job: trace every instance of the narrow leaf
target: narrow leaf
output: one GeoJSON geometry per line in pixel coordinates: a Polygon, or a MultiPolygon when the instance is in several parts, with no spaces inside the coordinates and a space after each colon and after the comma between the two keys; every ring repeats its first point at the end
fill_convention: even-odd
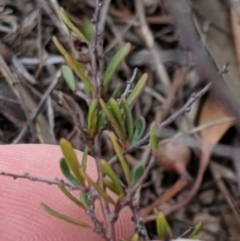
{"type": "Polygon", "coordinates": [[[105,186],[108,188],[114,193],[120,196],[121,194],[112,181],[107,177],[105,177],[103,181],[105,186]]]}
{"type": "Polygon", "coordinates": [[[70,55],[69,54],[64,48],[55,36],[54,35],[52,39],[54,43],[59,51],[64,57],[69,66],[75,73],[83,82],[85,85],[92,93],[95,92],[95,89],[90,80],[85,74],[83,70],[84,69],[79,68],[78,64],[77,64],[75,59],[70,55]]]}
{"type": "Polygon", "coordinates": [[[100,195],[108,202],[109,202],[113,204],[115,204],[115,203],[111,197],[100,187],[98,183],[94,182],[88,174],[81,168],[80,170],[81,174],[89,183],[99,194],[100,195]]]}
{"type": "Polygon", "coordinates": [[[115,152],[120,162],[122,168],[125,175],[126,180],[127,180],[129,184],[130,182],[130,177],[131,175],[129,167],[125,158],[122,153],[121,147],[119,145],[114,134],[114,133],[111,132],[110,134],[110,138],[112,142],[114,149],[115,152]]]}
{"type": "Polygon", "coordinates": [[[198,222],[196,226],[195,225],[194,229],[188,238],[191,239],[199,239],[200,233],[202,226],[202,221],[201,221],[199,222],[198,222]]]}
{"type": "Polygon", "coordinates": [[[88,126],[88,130],[90,137],[93,137],[95,135],[96,131],[97,115],[97,107],[98,101],[97,99],[93,99],[91,103],[89,108],[88,115],[88,121],[87,119],[88,126]]]}
{"type": "Polygon", "coordinates": [[[112,181],[116,189],[119,194],[119,195],[123,194],[123,189],[119,178],[116,174],[112,168],[105,160],[101,160],[101,166],[102,170],[112,181]]]}
{"type": "Polygon", "coordinates": [[[77,90],[76,89],[76,84],[73,72],[72,71],[68,66],[64,65],[61,68],[62,75],[69,88],[73,91],[77,90]]]}
{"type": "Polygon", "coordinates": [[[134,234],[134,236],[133,234],[130,240],[131,241],[139,241],[139,235],[138,234],[134,234]]]}
{"type": "Polygon", "coordinates": [[[82,166],[83,170],[86,170],[86,167],[88,158],[88,154],[89,148],[86,146],[85,146],[82,160],[82,166]]]}
{"type": "Polygon", "coordinates": [[[122,141],[126,140],[126,133],[124,125],[122,118],[122,115],[118,104],[117,101],[111,98],[108,102],[108,105],[110,110],[118,124],[119,127],[124,139],[122,139],[122,141]]]}
{"type": "Polygon", "coordinates": [[[92,35],[93,31],[92,29],[93,27],[91,22],[87,19],[86,19],[83,24],[83,26],[82,30],[83,34],[90,43],[92,40],[92,35]]]}
{"type": "Polygon", "coordinates": [[[140,165],[135,168],[134,169],[132,173],[132,180],[131,182],[133,187],[136,183],[137,183],[143,174],[144,172],[144,167],[141,165],[140,165]]]}
{"type": "Polygon", "coordinates": [[[112,94],[111,98],[116,99],[117,99],[120,94],[121,90],[121,86],[119,83],[116,88],[114,90],[112,94]]]}
{"type": "Polygon", "coordinates": [[[58,185],[58,186],[63,193],[72,201],[77,205],[82,208],[86,209],[86,208],[83,203],[82,203],[75,197],[62,185],[58,185]]]}
{"type": "Polygon", "coordinates": [[[63,157],[60,161],[60,167],[63,174],[71,183],[77,186],[78,184],[79,186],[79,183],[76,178],[72,175],[65,159],[63,157]]]}
{"type": "Polygon", "coordinates": [[[60,15],[62,19],[65,24],[72,32],[76,34],[79,39],[83,41],[88,42],[84,35],[81,32],[70,20],[67,15],[66,11],[61,7],[60,10],[60,15]]]}
{"type": "Polygon", "coordinates": [[[146,126],[146,122],[144,118],[142,117],[140,117],[137,122],[136,124],[136,128],[134,133],[133,136],[131,143],[132,144],[134,144],[139,141],[143,134],[145,130],[146,126]]]}
{"type": "Polygon", "coordinates": [[[132,106],[137,99],[140,95],[144,88],[144,87],[146,84],[148,78],[148,74],[146,73],[144,74],[143,74],[141,78],[139,80],[134,88],[128,97],[127,100],[129,106],[132,106]]]}
{"type": "Polygon", "coordinates": [[[79,171],[80,165],[79,165],[77,157],[75,152],[71,144],[71,143],[66,140],[62,138],[60,141],[60,145],[66,161],[71,170],[76,178],[79,182],[80,184],[84,184],[84,179],[80,172],[79,171]]]}
{"type": "Polygon", "coordinates": [[[86,208],[90,207],[89,206],[87,195],[86,193],[82,192],[80,192],[80,197],[81,201],[86,208]]]}
{"type": "Polygon", "coordinates": [[[164,215],[160,211],[157,216],[156,221],[157,234],[160,239],[163,239],[172,237],[172,232],[170,227],[164,215]]]}
{"type": "Polygon", "coordinates": [[[128,134],[128,139],[130,143],[133,137],[134,126],[133,125],[133,117],[128,104],[125,98],[123,96],[121,99],[121,104],[123,108],[126,118],[126,122],[128,134]]]}
{"type": "Polygon", "coordinates": [[[156,124],[154,121],[151,125],[150,130],[150,144],[153,156],[154,155],[155,155],[158,149],[158,142],[157,131],[156,124]]]}
{"type": "Polygon", "coordinates": [[[106,122],[107,121],[105,113],[102,111],[100,111],[98,115],[97,120],[96,126],[97,132],[100,132],[103,126],[106,122]]]}
{"type": "Polygon", "coordinates": [[[117,121],[112,113],[108,108],[105,102],[101,99],[99,101],[102,108],[109,121],[114,129],[118,136],[121,140],[125,141],[125,137],[121,130],[117,121]]]}
{"type": "Polygon", "coordinates": [[[110,62],[104,74],[103,79],[103,84],[105,93],[111,80],[114,74],[121,63],[128,54],[129,53],[131,48],[131,44],[130,43],[126,43],[123,47],[121,47],[113,57],[110,62]]]}
{"type": "Polygon", "coordinates": [[[88,224],[80,221],[67,216],[56,211],[47,206],[46,204],[42,203],[41,204],[42,208],[48,213],[51,215],[68,222],[82,227],[88,228],[92,227],[88,224]]]}

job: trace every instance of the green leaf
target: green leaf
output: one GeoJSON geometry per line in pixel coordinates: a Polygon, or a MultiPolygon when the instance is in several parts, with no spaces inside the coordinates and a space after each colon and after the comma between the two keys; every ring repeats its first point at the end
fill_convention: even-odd
{"type": "Polygon", "coordinates": [[[100,187],[98,183],[94,182],[88,174],[81,168],[80,170],[81,174],[88,182],[99,194],[101,196],[108,202],[113,203],[111,204],[115,204],[115,203],[111,197],[105,192],[105,190],[100,187]]]}
{"type": "Polygon", "coordinates": [[[95,91],[95,89],[90,80],[86,75],[81,67],[80,69],[79,66],[76,62],[77,62],[64,48],[55,36],[53,36],[52,40],[59,51],[64,57],[69,66],[75,73],[83,82],[86,88],[87,87],[93,94],[95,91]]]}
{"type": "Polygon", "coordinates": [[[129,167],[126,160],[125,159],[122,153],[121,147],[119,145],[114,134],[114,133],[111,132],[110,134],[110,138],[112,142],[114,149],[115,152],[119,160],[123,171],[126,179],[128,182],[129,183],[130,183],[130,179],[131,175],[129,167]]]}
{"type": "Polygon", "coordinates": [[[145,130],[146,126],[146,122],[144,118],[142,117],[140,117],[137,122],[136,124],[136,128],[134,133],[133,136],[131,143],[132,144],[134,144],[139,141],[143,134],[145,130]]]}
{"type": "Polygon", "coordinates": [[[86,208],[90,207],[89,206],[88,197],[87,199],[87,194],[83,192],[80,192],[80,197],[81,201],[86,208]]]}
{"type": "Polygon", "coordinates": [[[60,145],[64,156],[66,161],[72,172],[76,178],[79,182],[80,184],[84,184],[84,179],[79,170],[80,168],[76,154],[71,144],[71,143],[66,140],[62,138],[60,141],[60,145]]]}
{"type": "Polygon", "coordinates": [[[60,167],[62,172],[67,179],[73,184],[77,186],[79,185],[79,183],[76,178],[72,175],[65,159],[63,157],[60,161],[60,167]]]}
{"type": "Polygon", "coordinates": [[[111,98],[116,99],[117,99],[120,94],[121,90],[121,86],[119,83],[114,90],[114,92],[112,94],[111,98]]]}
{"type": "Polygon", "coordinates": [[[125,127],[123,122],[122,117],[121,111],[117,102],[117,101],[111,98],[108,102],[108,105],[110,110],[118,124],[118,128],[119,128],[123,136],[122,142],[123,140],[124,142],[127,138],[126,137],[126,132],[125,127]]]}
{"type": "Polygon", "coordinates": [[[58,212],[52,209],[45,204],[43,203],[41,203],[42,208],[48,213],[53,216],[68,222],[76,225],[79,226],[87,228],[88,228],[92,227],[88,224],[72,218],[58,212]]]}
{"type": "Polygon", "coordinates": [[[150,144],[153,156],[154,155],[155,155],[158,149],[158,144],[157,129],[156,124],[154,121],[151,125],[150,130],[150,144]]]}
{"type": "Polygon", "coordinates": [[[110,82],[117,69],[121,63],[123,61],[130,51],[131,47],[131,45],[130,43],[126,43],[124,46],[119,49],[113,57],[108,65],[108,66],[104,74],[103,79],[103,83],[104,91],[106,92],[108,88],[110,82]]]}
{"type": "Polygon", "coordinates": [[[108,188],[114,193],[120,196],[121,194],[116,188],[116,187],[112,181],[107,177],[105,177],[103,181],[105,186],[108,188]]]}
{"type": "Polygon", "coordinates": [[[121,128],[120,128],[118,123],[113,114],[109,109],[105,102],[101,99],[100,98],[99,102],[101,106],[103,111],[107,117],[111,124],[118,136],[122,141],[125,141],[125,137],[123,132],[122,134],[121,128]]]}
{"type": "Polygon", "coordinates": [[[134,236],[133,234],[130,240],[131,241],[139,241],[139,239],[140,239],[138,234],[134,234],[134,236]]]}
{"type": "Polygon", "coordinates": [[[63,193],[73,202],[80,207],[86,209],[85,205],[82,203],[75,197],[62,185],[58,185],[58,186],[63,193]]]}
{"type": "Polygon", "coordinates": [[[84,35],[81,32],[70,20],[67,15],[66,11],[61,7],[60,10],[60,15],[63,21],[68,28],[74,33],[75,33],[78,38],[82,41],[88,42],[84,35]]]}
{"type": "Polygon", "coordinates": [[[128,139],[130,143],[133,137],[134,126],[133,125],[133,117],[131,111],[125,98],[123,96],[121,99],[121,104],[123,108],[126,118],[126,122],[128,133],[128,139]]]}
{"type": "Polygon", "coordinates": [[[120,196],[121,195],[124,193],[119,177],[116,174],[112,168],[105,160],[101,160],[101,166],[102,170],[105,174],[106,175],[111,179],[117,191],[117,194],[118,192],[120,196]]]}
{"type": "Polygon", "coordinates": [[[135,168],[134,169],[132,173],[132,180],[131,182],[133,187],[136,183],[137,183],[143,174],[144,172],[144,166],[140,165],[135,168]]]}
{"type": "Polygon", "coordinates": [[[196,224],[198,225],[195,225],[194,229],[188,238],[191,239],[199,239],[200,233],[202,226],[202,221],[201,221],[196,224]]]}
{"type": "Polygon", "coordinates": [[[88,121],[87,119],[88,126],[88,130],[90,137],[93,137],[95,135],[96,131],[97,115],[97,111],[98,111],[97,109],[98,101],[97,99],[93,99],[91,103],[89,108],[88,115],[88,121]]]}
{"type": "Polygon", "coordinates": [[[92,29],[93,27],[91,22],[87,19],[84,20],[84,21],[82,30],[83,34],[90,43],[92,40],[92,35],[93,31],[92,29]]]}
{"type": "Polygon", "coordinates": [[[98,115],[96,126],[97,132],[100,132],[103,126],[106,122],[107,121],[105,113],[102,111],[100,111],[98,115]]]}
{"type": "Polygon", "coordinates": [[[157,234],[160,239],[171,238],[172,236],[172,232],[170,227],[164,215],[160,211],[157,216],[156,221],[157,234]]]}
{"type": "Polygon", "coordinates": [[[85,146],[83,154],[82,162],[82,166],[83,170],[86,170],[86,167],[88,158],[88,154],[89,148],[86,146],[85,146]]]}
{"type": "Polygon", "coordinates": [[[64,65],[61,68],[62,75],[69,88],[73,91],[77,90],[76,89],[76,84],[73,72],[72,71],[68,66],[64,65]]]}
{"type": "Polygon", "coordinates": [[[148,74],[146,73],[144,74],[143,74],[141,78],[139,80],[134,88],[128,97],[127,100],[129,106],[132,106],[137,99],[140,95],[144,88],[144,87],[146,84],[148,78],[148,74]]]}

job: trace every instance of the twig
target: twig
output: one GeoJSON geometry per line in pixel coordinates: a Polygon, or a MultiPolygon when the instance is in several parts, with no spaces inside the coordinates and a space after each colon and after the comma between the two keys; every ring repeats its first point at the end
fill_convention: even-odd
{"type": "MultiPolygon", "coordinates": [[[[30,118],[30,122],[36,121],[35,120],[40,112],[42,108],[49,96],[56,86],[58,84],[59,80],[58,75],[56,77],[45,92],[37,106],[35,110],[31,113],[30,118]]],[[[29,129],[29,127],[27,124],[21,131],[18,136],[14,139],[13,144],[19,143],[24,137],[27,133],[29,129]]]]}
{"type": "Polygon", "coordinates": [[[222,178],[220,173],[215,170],[211,164],[210,167],[210,168],[213,175],[214,179],[215,180],[220,191],[222,192],[223,196],[230,207],[235,216],[236,219],[239,225],[240,225],[240,217],[238,212],[237,211],[231,198],[231,196],[224,183],[221,179],[222,178]]]}
{"type": "MultiPolygon", "coordinates": [[[[197,93],[193,93],[190,98],[185,104],[185,105],[168,118],[164,121],[159,124],[158,123],[158,128],[161,129],[170,124],[179,116],[184,113],[190,111],[191,106],[195,101],[203,96],[210,88],[212,84],[210,82],[202,89],[198,92],[197,93]]],[[[148,134],[135,144],[126,149],[123,153],[123,154],[127,154],[138,149],[139,147],[144,145],[148,143],[149,139],[149,132],[148,134]]],[[[108,162],[111,164],[115,163],[117,161],[117,157],[115,156],[108,162]]]]}
{"type": "MultiPolygon", "coordinates": [[[[142,209],[141,212],[141,217],[143,217],[145,223],[151,221],[152,221],[152,216],[148,217],[147,216],[153,209],[157,207],[163,203],[167,201],[174,196],[189,184],[189,180],[181,178],[181,179],[176,182],[173,186],[159,197],[152,203],[148,206],[142,209]]],[[[155,219],[155,214],[154,217],[153,219],[155,219]]]]}
{"type": "Polygon", "coordinates": [[[97,97],[99,97],[101,92],[100,87],[101,86],[100,81],[98,77],[98,48],[97,50],[98,42],[98,35],[99,37],[98,28],[98,23],[100,14],[100,10],[102,5],[99,0],[96,0],[96,3],[94,15],[92,22],[94,23],[94,34],[93,41],[91,45],[92,49],[91,58],[91,73],[93,77],[92,81],[97,91],[97,97]]]}
{"type": "Polygon", "coordinates": [[[181,42],[184,47],[188,49],[193,53],[194,57],[194,61],[197,69],[201,78],[207,81],[212,81],[213,86],[213,90],[218,97],[224,104],[228,109],[237,119],[237,126],[240,130],[240,111],[239,109],[240,101],[237,87],[228,85],[227,84],[219,73],[218,67],[217,67],[208,50],[202,41],[193,22],[191,10],[190,6],[188,6],[188,2],[184,0],[173,0],[169,1],[167,0],[163,0],[163,1],[180,32],[181,36],[181,42]]]}
{"type": "Polygon", "coordinates": [[[108,17],[108,12],[111,1],[112,0],[105,0],[103,3],[102,7],[101,8],[100,16],[98,25],[99,33],[102,33],[104,31],[107,15],[108,17]]]}
{"type": "Polygon", "coordinates": [[[154,41],[154,39],[152,33],[149,28],[147,23],[144,11],[143,0],[135,0],[135,6],[137,11],[138,19],[139,19],[142,32],[142,35],[149,50],[154,59],[154,61],[159,80],[161,81],[163,85],[166,92],[169,88],[170,84],[170,80],[166,70],[161,60],[161,53],[158,48],[154,41]]]}
{"type": "Polygon", "coordinates": [[[18,174],[1,171],[0,172],[0,176],[4,176],[11,177],[15,180],[16,179],[27,179],[31,181],[34,181],[44,183],[51,185],[63,185],[71,190],[76,190],[85,192],[87,190],[83,188],[84,187],[74,185],[64,181],[65,180],[57,180],[59,179],[53,180],[47,179],[35,176],[33,176],[27,173],[23,174],[18,174]]]}
{"type": "MultiPolygon", "coordinates": [[[[116,237],[115,236],[115,232],[114,225],[111,218],[111,214],[110,210],[109,205],[101,196],[99,196],[100,202],[104,217],[106,226],[106,231],[107,241],[115,241],[116,237]]],[[[104,188],[103,179],[103,173],[100,165],[101,157],[100,146],[100,142],[99,135],[96,135],[95,139],[94,140],[94,156],[96,163],[98,174],[98,182],[100,187],[103,188],[104,188]]]]}
{"type": "Polygon", "coordinates": [[[123,94],[122,95],[123,97],[127,97],[131,91],[131,87],[133,83],[136,78],[136,76],[139,70],[138,68],[135,68],[132,76],[130,80],[128,82],[127,80],[127,85],[125,90],[123,94]]]}
{"type": "Polygon", "coordinates": [[[107,239],[107,237],[105,229],[102,223],[103,222],[101,222],[97,219],[94,210],[95,212],[95,206],[91,203],[94,201],[90,199],[92,199],[92,195],[88,194],[87,193],[88,197],[88,201],[90,204],[87,210],[87,214],[89,215],[92,220],[92,221],[94,224],[94,231],[99,234],[105,239],[107,239]]]}

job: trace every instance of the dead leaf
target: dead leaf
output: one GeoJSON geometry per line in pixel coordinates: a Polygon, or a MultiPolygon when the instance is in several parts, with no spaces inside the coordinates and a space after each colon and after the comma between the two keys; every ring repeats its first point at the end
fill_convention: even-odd
{"type": "MultiPolygon", "coordinates": [[[[207,123],[210,122],[216,121],[226,117],[230,117],[230,115],[228,114],[217,100],[213,98],[214,97],[210,94],[204,104],[201,110],[201,113],[199,119],[198,125],[202,125],[207,123]]],[[[213,126],[209,128],[201,130],[200,133],[204,141],[210,143],[214,145],[219,142],[219,141],[226,132],[233,124],[233,122],[227,122],[229,123],[224,123],[219,125],[213,126]]]]}

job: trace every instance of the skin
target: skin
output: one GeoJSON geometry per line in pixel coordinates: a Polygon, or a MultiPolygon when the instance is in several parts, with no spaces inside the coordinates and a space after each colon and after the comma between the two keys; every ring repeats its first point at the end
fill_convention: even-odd
{"type": "MultiPolygon", "coordinates": [[[[36,241],[40,240],[48,241],[52,240],[57,241],[62,241],[66,240],[71,241],[81,240],[96,241],[104,240],[97,234],[90,229],[82,228],[58,219],[51,216],[41,209],[40,203],[43,202],[52,208],[66,215],[88,223],[93,224],[87,214],[63,195],[61,191],[55,186],[31,181],[24,179],[20,179],[14,180],[10,177],[0,176],[0,241],[11,241],[26,240],[36,241]]],[[[22,144],[18,145],[0,145],[0,171],[9,172],[19,174],[28,173],[32,175],[53,180],[56,177],[63,179],[59,166],[59,161],[62,156],[59,146],[34,144],[22,144]]],[[[134,231],[134,226],[131,220],[132,215],[129,208],[125,208],[120,214],[119,218],[115,227],[117,238],[121,237],[128,238],[134,231]]],[[[89,157],[88,162],[87,171],[92,178],[96,180],[97,176],[97,171],[93,158],[89,157]]],[[[98,217],[101,217],[101,210],[97,204],[95,212],[98,217]]],[[[76,151],[80,160],[82,156],[82,152],[76,151]]]]}

